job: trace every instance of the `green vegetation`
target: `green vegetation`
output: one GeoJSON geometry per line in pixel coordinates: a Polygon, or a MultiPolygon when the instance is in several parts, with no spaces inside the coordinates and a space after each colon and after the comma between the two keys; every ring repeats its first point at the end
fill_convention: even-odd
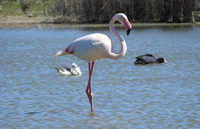
{"type": "Polygon", "coordinates": [[[154,18],[153,21],[155,22],[159,22],[160,20],[160,18],[154,18]]]}
{"type": "Polygon", "coordinates": [[[22,8],[22,3],[21,3],[14,1],[6,1],[1,5],[0,3],[0,7],[2,11],[0,11],[0,16],[6,17],[7,16],[24,16],[30,14],[32,14],[32,16],[44,16],[44,3],[40,2],[30,2],[30,6],[29,4],[30,7],[26,13],[25,14],[22,8]]]}
{"type": "Polygon", "coordinates": [[[180,22],[191,22],[200,21],[200,0],[0,0],[0,16],[6,17],[7,16],[29,16],[27,17],[43,16],[47,17],[47,22],[50,22],[49,17],[54,17],[54,23],[69,23],[78,22],[108,23],[111,17],[115,14],[120,12],[125,13],[131,22],[180,22]]]}
{"type": "Polygon", "coordinates": [[[0,15],[2,15],[4,17],[12,15],[12,16],[21,15],[21,9],[20,4],[12,1],[10,1],[6,3],[5,2],[4,6],[1,6],[2,10],[0,13],[0,15]]]}
{"type": "Polygon", "coordinates": [[[43,16],[44,14],[43,7],[44,9],[43,4],[44,3],[32,3],[30,6],[29,13],[31,13],[35,16],[43,16]]]}

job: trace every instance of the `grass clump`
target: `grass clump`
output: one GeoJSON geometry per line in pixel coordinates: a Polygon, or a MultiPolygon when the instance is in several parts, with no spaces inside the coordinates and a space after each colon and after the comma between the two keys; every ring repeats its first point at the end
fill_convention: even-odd
{"type": "Polygon", "coordinates": [[[1,5],[0,3],[0,8],[1,8],[0,12],[0,16],[4,17],[11,16],[25,16],[31,14],[34,16],[43,16],[44,14],[43,9],[44,11],[43,7],[44,9],[44,4],[41,2],[31,2],[27,3],[29,4],[29,7],[27,11],[25,12],[23,8],[23,6],[24,8],[23,3],[19,3],[15,1],[8,1],[6,2],[5,2],[1,5]]]}
{"type": "Polygon", "coordinates": [[[21,7],[19,3],[13,1],[9,1],[5,3],[3,7],[1,4],[1,10],[0,15],[4,16],[2,17],[10,16],[14,16],[21,15],[22,11],[21,12],[21,7]]]}

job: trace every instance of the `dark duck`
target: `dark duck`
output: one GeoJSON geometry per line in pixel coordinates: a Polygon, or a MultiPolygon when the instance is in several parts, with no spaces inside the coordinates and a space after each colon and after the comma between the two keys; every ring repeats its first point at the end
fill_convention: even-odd
{"type": "Polygon", "coordinates": [[[143,55],[136,57],[137,60],[133,63],[136,64],[141,64],[142,65],[156,63],[164,63],[162,62],[166,63],[168,62],[164,59],[166,58],[161,57],[156,59],[152,54],[145,54],[147,55],[143,55]]]}

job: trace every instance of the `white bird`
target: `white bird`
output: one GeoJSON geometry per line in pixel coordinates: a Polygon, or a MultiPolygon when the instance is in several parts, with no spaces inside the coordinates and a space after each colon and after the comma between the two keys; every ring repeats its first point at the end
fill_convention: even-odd
{"type": "Polygon", "coordinates": [[[89,77],[88,84],[86,89],[86,93],[89,99],[90,104],[91,108],[91,111],[94,112],[93,103],[93,98],[92,87],[91,83],[93,70],[94,66],[96,60],[102,58],[108,58],[117,60],[125,56],[127,50],[127,46],[125,41],[121,35],[114,29],[113,25],[115,21],[119,21],[120,23],[124,24],[127,31],[127,34],[128,36],[131,30],[131,25],[126,15],[122,13],[117,13],[119,14],[114,15],[110,21],[109,26],[110,30],[112,33],[118,40],[121,46],[121,49],[118,53],[114,52],[113,47],[113,43],[111,39],[106,35],[104,34],[96,33],[84,36],[79,38],[75,40],[65,48],[58,52],[57,53],[54,57],[57,57],[63,55],[73,55],[77,57],[82,60],[86,61],[88,63],[89,71],[89,77]]]}
{"type": "Polygon", "coordinates": [[[62,66],[66,69],[60,69],[56,67],[55,68],[57,71],[58,72],[63,75],[72,75],[76,76],[77,75],[81,75],[82,74],[80,69],[74,62],[72,65],[72,68],[68,68],[64,66],[62,66]]]}

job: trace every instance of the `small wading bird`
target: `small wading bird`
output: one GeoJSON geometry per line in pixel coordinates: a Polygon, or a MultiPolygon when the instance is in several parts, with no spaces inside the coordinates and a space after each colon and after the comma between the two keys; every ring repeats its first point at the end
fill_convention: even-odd
{"type": "Polygon", "coordinates": [[[137,60],[133,63],[137,65],[137,64],[146,65],[144,64],[158,63],[164,63],[162,62],[166,63],[168,62],[164,59],[166,58],[161,57],[156,59],[152,54],[145,54],[147,55],[143,55],[136,57],[137,60]]]}
{"type": "Polygon", "coordinates": [[[80,69],[74,62],[72,65],[72,68],[68,68],[64,66],[62,66],[66,69],[60,69],[56,67],[55,68],[57,71],[58,72],[63,75],[72,75],[76,76],[77,75],[81,75],[82,74],[80,69]]]}
{"type": "Polygon", "coordinates": [[[88,63],[89,73],[89,77],[88,84],[86,89],[86,93],[89,99],[90,104],[91,108],[91,111],[94,112],[93,103],[93,98],[92,87],[91,83],[93,70],[94,66],[96,60],[102,58],[108,58],[117,60],[125,56],[127,49],[126,43],[122,36],[115,30],[113,26],[115,21],[119,21],[120,23],[124,24],[127,31],[127,34],[128,36],[131,30],[131,25],[126,15],[122,13],[117,13],[119,14],[114,15],[111,20],[109,24],[110,31],[111,31],[113,35],[117,38],[120,43],[121,47],[121,50],[117,53],[114,52],[113,47],[113,43],[111,39],[106,35],[104,34],[96,33],[84,36],[79,38],[75,40],[65,48],[57,53],[54,57],[57,57],[63,55],[68,55],[70,54],[75,56],[82,60],[86,61],[88,63]]]}

